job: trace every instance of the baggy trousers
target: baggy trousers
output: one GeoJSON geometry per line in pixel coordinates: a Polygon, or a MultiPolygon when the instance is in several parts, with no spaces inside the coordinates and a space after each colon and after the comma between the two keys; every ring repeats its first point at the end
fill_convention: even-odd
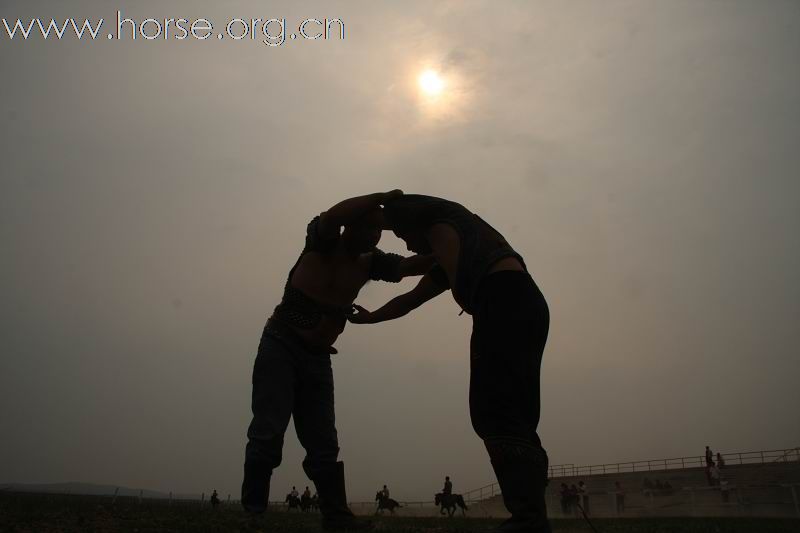
{"type": "Polygon", "coordinates": [[[499,271],[483,277],[477,292],[471,340],[471,368],[469,398],[471,422],[478,436],[484,440],[497,438],[519,440],[541,448],[537,430],[540,414],[540,366],[549,328],[549,310],[543,295],[528,273],[519,271],[499,271]]]}
{"type": "Polygon", "coordinates": [[[270,477],[273,469],[281,464],[284,436],[290,417],[294,418],[295,429],[300,442],[306,451],[303,468],[310,479],[315,479],[318,472],[329,471],[337,461],[339,450],[334,411],[334,386],[330,354],[313,352],[285,335],[277,336],[265,328],[258,349],[252,377],[252,407],[253,417],[247,431],[248,440],[245,452],[245,479],[270,477]]]}

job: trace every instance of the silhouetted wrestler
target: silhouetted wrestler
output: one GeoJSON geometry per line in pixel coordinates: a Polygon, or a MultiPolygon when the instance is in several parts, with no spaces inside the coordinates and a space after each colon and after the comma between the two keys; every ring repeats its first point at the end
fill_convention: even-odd
{"type": "Polygon", "coordinates": [[[449,288],[460,308],[472,315],[470,398],[470,411],[473,428],[484,442],[501,489],[505,504],[512,516],[498,528],[502,532],[519,531],[549,532],[544,493],[548,471],[548,459],[536,431],[540,414],[540,364],[549,329],[549,310],[544,297],[528,272],[524,260],[498,231],[460,204],[440,198],[418,195],[404,195],[384,205],[385,226],[406,242],[408,249],[419,254],[432,254],[437,263],[410,292],[396,297],[372,313],[356,305],[357,313],[348,318],[355,323],[376,323],[401,317],[449,288]]]}
{"type": "Polygon", "coordinates": [[[401,190],[353,198],[339,203],[315,218],[308,225],[304,250],[289,274],[281,301],[264,327],[254,365],[252,403],[253,418],[248,428],[241,502],[246,511],[260,515],[266,509],[271,473],[281,462],[284,433],[292,415],[299,441],[306,451],[303,468],[317,488],[324,529],[332,530],[364,528],[366,523],[357,521],[347,505],[343,463],[338,460],[339,449],[334,414],[334,389],[330,355],[336,352],[333,344],[342,332],[359,290],[371,279],[398,282],[403,276],[424,274],[433,264],[432,259],[423,257],[404,258],[398,255],[385,253],[376,248],[381,234],[380,204],[402,195],[401,190]]]}

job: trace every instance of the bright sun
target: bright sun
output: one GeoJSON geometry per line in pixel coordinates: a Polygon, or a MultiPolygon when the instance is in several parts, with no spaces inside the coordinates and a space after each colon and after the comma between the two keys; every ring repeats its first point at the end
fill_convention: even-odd
{"type": "Polygon", "coordinates": [[[430,96],[436,96],[442,93],[444,86],[444,81],[436,71],[432,70],[426,70],[420,75],[418,80],[421,90],[426,94],[430,96]]]}

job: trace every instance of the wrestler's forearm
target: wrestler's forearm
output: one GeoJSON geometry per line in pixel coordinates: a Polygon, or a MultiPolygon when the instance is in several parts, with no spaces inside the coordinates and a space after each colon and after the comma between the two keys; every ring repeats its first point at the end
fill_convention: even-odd
{"type": "Polygon", "coordinates": [[[426,274],[420,280],[416,287],[411,291],[397,296],[375,311],[371,312],[367,312],[363,308],[359,308],[364,314],[358,313],[353,321],[360,323],[376,323],[395,319],[403,316],[445,291],[445,289],[437,285],[433,280],[430,274],[426,274]]]}
{"type": "Polygon", "coordinates": [[[415,308],[409,294],[404,294],[394,298],[378,309],[370,313],[369,318],[369,323],[377,323],[396,319],[406,315],[415,308]]]}

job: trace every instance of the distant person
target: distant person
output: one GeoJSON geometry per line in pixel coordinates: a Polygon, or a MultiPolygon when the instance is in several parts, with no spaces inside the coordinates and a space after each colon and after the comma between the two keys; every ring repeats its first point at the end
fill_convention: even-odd
{"type": "Polygon", "coordinates": [[[292,490],[290,493],[293,499],[294,498],[299,498],[299,494],[295,486],[294,487],[293,485],[292,490]]]}
{"type": "Polygon", "coordinates": [[[562,514],[566,515],[570,514],[571,510],[571,495],[568,487],[566,483],[561,483],[559,492],[562,514]]]}
{"type": "Polygon", "coordinates": [[[356,305],[356,313],[349,318],[352,322],[370,324],[401,318],[448,289],[461,310],[472,316],[472,334],[470,342],[470,379],[469,408],[473,428],[485,446],[501,490],[504,504],[512,516],[497,528],[500,532],[521,530],[537,532],[551,532],[546,512],[545,491],[548,480],[548,458],[537,433],[540,414],[540,367],[549,329],[550,315],[546,300],[530,274],[523,258],[501,234],[480,217],[456,202],[424,195],[404,195],[386,203],[383,212],[387,228],[404,241],[410,251],[420,254],[430,254],[437,263],[411,291],[394,298],[372,313],[356,305]]]}
{"type": "Polygon", "coordinates": [[[390,493],[388,488],[387,487],[384,483],[382,491],[383,498],[387,499],[390,498],[390,493]]]}
{"type": "Polygon", "coordinates": [[[312,496],[310,490],[308,486],[306,486],[303,494],[302,497],[306,499],[311,499],[312,496]]]}
{"type": "Polygon", "coordinates": [[[220,502],[217,491],[214,489],[212,493],[210,498],[210,502],[212,506],[212,508],[216,508],[220,503],[220,502]]]}
{"type": "Polygon", "coordinates": [[[717,452],[716,456],[717,460],[717,464],[718,468],[722,469],[725,465],[723,455],[719,452],[717,452]]]}
{"type": "Polygon", "coordinates": [[[444,495],[451,495],[452,493],[452,483],[450,480],[449,476],[446,476],[443,489],[442,492],[444,495]]]}
{"type": "Polygon", "coordinates": [[[580,502],[580,495],[578,487],[572,483],[569,489],[570,501],[570,505],[571,511],[578,515],[579,513],[578,509],[580,502]]]}
{"type": "Polygon", "coordinates": [[[709,446],[706,446],[705,451],[705,456],[706,466],[710,467],[713,463],[713,453],[709,446]]]}
{"type": "Polygon", "coordinates": [[[583,511],[587,516],[590,512],[588,487],[585,482],[581,480],[578,485],[578,492],[581,499],[581,504],[583,508],[583,511]]]}
{"type": "Polygon", "coordinates": [[[615,495],[616,511],[618,515],[624,513],[625,507],[625,494],[623,489],[619,481],[615,481],[615,495]]]}
{"type": "Polygon", "coordinates": [[[362,287],[371,280],[398,282],[405,276],[422,274],[430,270],[433,260],[425,257],[408,258],[383,252],[377,248],[382,229],[381,204],[402,195],[402,190],[353,198],[340,202],[311,220],[306,229],[305,246],[288,275],[281,300],[264,327],[255,360],[252,379],[252,420],[248,428],[241,502],[246,512],[259,515],[265,511],[272,471],[281,463],[284,435],[289,422],[293,418],[297,436],[306,453],[302,468],[318,489],[323,528],[329,530],[362,529],[370,526],[356,519],[347,504],[343,463],[338,460],[339,450],[334,407],[334,386],[330,355],[337,353],[333,345],[343,331],[354,301],[362,287]]]}

